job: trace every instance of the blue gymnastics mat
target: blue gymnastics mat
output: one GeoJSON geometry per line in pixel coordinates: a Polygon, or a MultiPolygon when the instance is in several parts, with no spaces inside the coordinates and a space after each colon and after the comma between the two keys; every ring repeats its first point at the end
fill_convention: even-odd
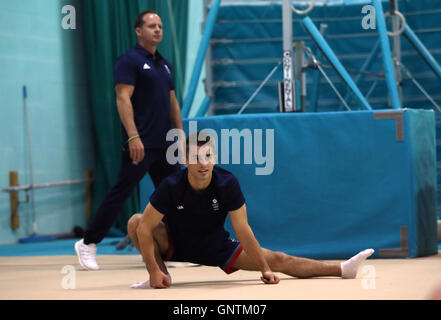
{"type": "MultiPolygon", "coordinates": [[[[3,257],[26,256],[43,256],[66,255],[72,255],[76,253],[73,248],[74,244],[78,239],[70,239],[68,240],[59,240],[41,243],[23,244],[0,245],[0,256],[3,257]]],[[[131,249],[127,247],[122,250],[115,250],[115,244],[123,238],[105,238],[98,246],[97,255],[122,255],[139,254],[136,248],[131,249]]],[[[438,248],[441,252],[441,243],[439,243],[438,248]]]]}
{"type": "MultiPolygon", "coordinates": [[[[24,244],[18,244],[0,245],[0,256],[6,257],[7,256],[42,256],[65,255],[75,255],[74,243],[80,239],[69,239],[65,240],[58,240],[43,242],[24,244]]],[[[98,246],[97,255],[117,255],[140,254],[135,247],[127,247],[121,250],[116,250],[115,246],[122,238],[116,238],[105,238],[98,246]]]]}

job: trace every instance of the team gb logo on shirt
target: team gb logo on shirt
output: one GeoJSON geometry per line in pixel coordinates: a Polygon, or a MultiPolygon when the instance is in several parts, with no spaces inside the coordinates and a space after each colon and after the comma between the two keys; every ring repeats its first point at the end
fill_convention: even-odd
{"type": "Polygon", "coordinates": [[[214,211],[219,211],[219,204],[217,200],[215,199],[213,199],[212,202],[212,206],[214,211]]]}

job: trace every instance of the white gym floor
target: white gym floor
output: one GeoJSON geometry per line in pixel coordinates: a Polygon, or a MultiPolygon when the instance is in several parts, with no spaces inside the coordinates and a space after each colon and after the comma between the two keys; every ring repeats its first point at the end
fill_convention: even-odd
{"type": "Polygon", "coordinates": [[[349,280],[329,277],[306,279],[297,279],[279,273],[281,280],[278,285],[266,285],[261,282],[259,272],[238,271],[230,275],[215,267],[198,266],[188,267],[170,267],[169,271],[172,277],[172,286],[167,289],[132,289],[129,285],[149,279],[140,255],[98,255],[97,260],[102,270],[97,271],[82,271],[75,255],[25,257],[0,257],[0,299],[63,300],[114,300],[136,299],[153,300],[241,300],[245,299],[256,300],[319,300],[323,299],[340,300],[390,300],[413,300],[430,299],[436,297],[441,298],[441,251],[436,255],[422,258],[408,259],[368,259],[360,268],[357,278],[349,280]]]}

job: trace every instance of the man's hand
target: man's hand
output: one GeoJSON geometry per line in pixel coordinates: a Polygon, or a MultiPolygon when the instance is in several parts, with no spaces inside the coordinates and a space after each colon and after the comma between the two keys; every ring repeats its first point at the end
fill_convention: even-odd
{"type": "Polygon", "coordinates": [[[167,275],[160,271],[153,273],[150,274],[150,286],[153,288],[169,288],[171,283],[170,279],[167,275]]]}
{"type": "Polygon", "coordinates": [[[144,146],[140,138],[135,138],[129,142],[129,146],[130,156],[134,164],[137,164],[143,160],[144,156],[144,146]]]}
{"type": "Polygon", "coordinates": [[[267,272],[262,272],[262,275],[261,280],[266,284],[278,284],[280,280],[277,276],[270,271],[265,271],[267,272]]]}
{"type": "MultiPolygon", "coordinates": [[[[137,283],[131,285],[131,288],[138,289],[153,289],[155,288],[150,285],[150,281],[149,280],[145,280],[147,281],[144,281],[137,283]]],[[[167,277],[169,281],[169,283],[168,288],[171,284],[171,278],[170,274],[167,274],[167,277]]]]}

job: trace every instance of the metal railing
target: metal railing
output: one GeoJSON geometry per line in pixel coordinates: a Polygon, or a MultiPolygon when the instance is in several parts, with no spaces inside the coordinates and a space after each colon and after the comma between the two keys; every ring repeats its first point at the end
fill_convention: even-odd
{"type": "MultiPolygon", "coordinates": [[[[85,197],[86,209],[86,221],[90,218],[92,203],[92,184],[94,181],[93,175],[91,171],[85,171],[85,178],[52,182],[46,183],[19,185],[18,178],[18,171],[10,171],[9,174],[10,186],[2,189],[3,192],[9,193],[10,201],[11,227],[13,230],[19,228],[20,222],[18,209],[20,203],[30,203],[34,209],[34,203],[33,190],[79,184],[85,184],[86,186],[85,197]],[[26,191],[26,199],[24,202],[19,200],[18,192],[22,191],[26,191]],[[32,197],[27,193],[31,191],[32,197]]],[[[32,217],[33,229],[33,233],[36,234],[36,215],[33,211],[32,217]]]]}
{"type": "Polygon", "coordinates": [[[27,185],[13,186],[7,187],[2,189],[3,192],[13,192],[24,191],[28,191],[32,189],[37,189],[54,187],[67,185],[78,184],[92,183],[94,180],[93,178],[84,178],[86,179],[67,180],[55,182],[48,183],[32,184],[34,185],[29,184],[27,185]]]}

